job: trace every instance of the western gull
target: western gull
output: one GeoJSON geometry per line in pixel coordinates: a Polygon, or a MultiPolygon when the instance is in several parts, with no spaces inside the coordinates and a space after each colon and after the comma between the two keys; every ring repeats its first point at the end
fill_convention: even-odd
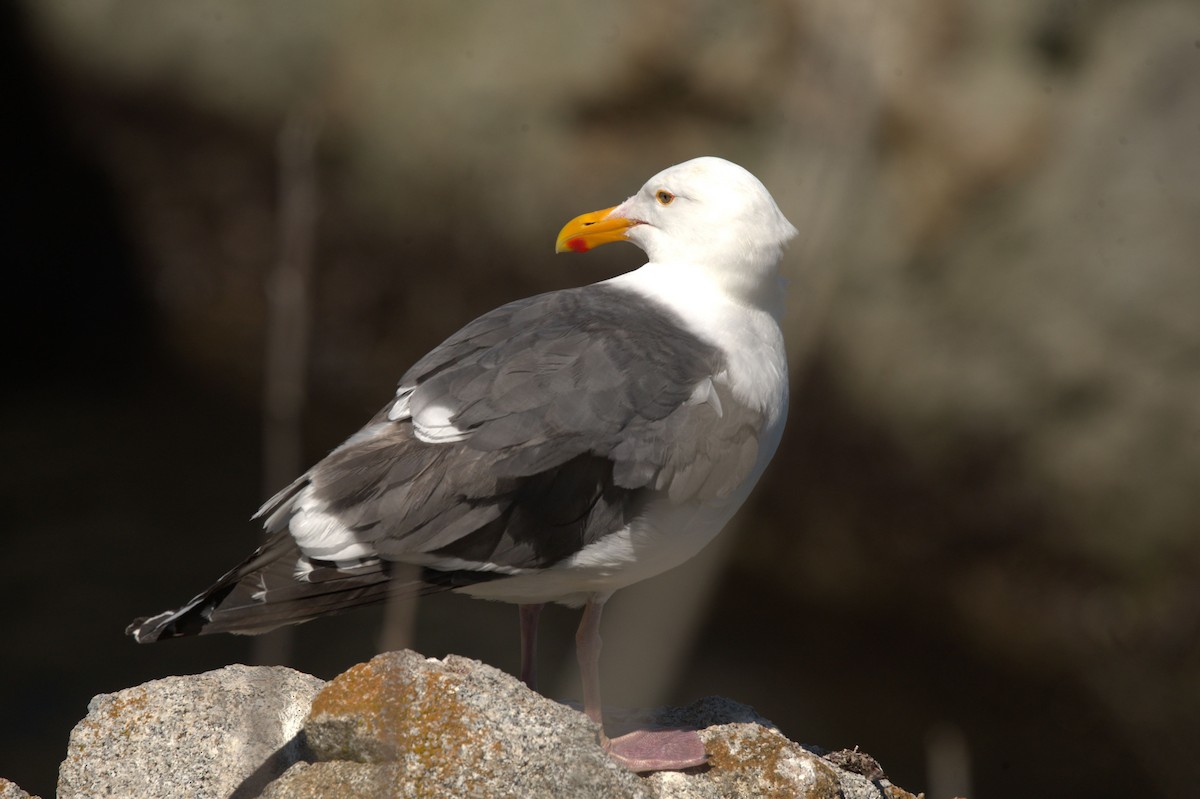
{"type": "Polygon", "coordinates": [[[619,762],[636,771],[686,768],[705,762],[704,746],[695,730],[642,730],[611,739],[604,734],[598,671],[601,608],[616,590],[674,567],[692,557],[716,535],[743,503],[778,447],[789,402],[781,319],[783,292],[778,266],[785,242],[796,233],[759,179],[732,162],[705,156],[666,169],[620,205],[574,218],[559,233],[555,251],[586,251],[601,244],[628,240],[644,250],[650,261],[636,270],[598,283],[517,300],[479,317],[446,340],[404,373],[394,398],[364,427],[258,509],[268,538],[253,554],[181,608],[134,621],[126,630],[140,643],[213,632],[259,633],[401,594],[414,595],[446,590],[520,605],[522,680],[534,688],[537,616],[546,601],[584,608],[576,639],[585,713],[600,726],[600,744],[619,762]],[[420,581],[391,579],[396,563],[420,566],[420,581]]]}

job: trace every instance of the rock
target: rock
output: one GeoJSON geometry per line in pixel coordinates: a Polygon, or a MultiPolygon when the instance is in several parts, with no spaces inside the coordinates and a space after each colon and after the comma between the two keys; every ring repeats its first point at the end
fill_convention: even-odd
{"type": "Polygon", "coordinates": [[[485,664],[452,655],[440,662],[409,651],[385,653],[338,676],[315,699],[304,731],[313,754],[321,763],[288,772],[266,797],[316,796],[340,778],[348,781],[335,792],[388,788],[392,795],[505,796],[651,797],[641,779],[615,764],[597,745],[595,727],[582,713],[533,693],[516,679],[485,664]],[[351,769],[344,761],[363,765],[351,769]]]}
{"type": "Polygon", "coordinates": [[[807,799],[907,799],[912,795],[891,785],[871,758],[862,756],[875,767],[873,771],[864,774],[856,765],[790,741],[751,707],[720,697],[707,697],[682,708],[661,710],[648,720],[665,726],[676,725],[698,727],[710,756],[708,767],[688,772],[665,772],[649,775],[645,780],[660,799],[722,799],[726,797],[803,797],[807,799]]]}
{"type": "Polygon", "coordinates": [[[453,655],[440,662],[406,651],[381,655],[340,675],[316,697],[304,734],[317,763],[296,763],[262,794],[263,799],[303,799],[307,797],[445,796],[498,797],[643,797],[661,799],[716,799],[726,797],[796,797],[866,799],[912,797],[876,775],[876,782],[791,742],[750,707],[722,698],[705,698],[687,707],[642,713],[612,712],[610,733],[644,723],[700,727],[712,760],[705,768],[638,777],[615,765],[597,745],[595,726],[580,712],[540,696],[509,675],[481,663],[453,655]]]}
{"type": "Polygon", "coordinates": [[[313,697],[324,683],[317,678],[286,668],[235,665],[198,675],[165,678],[114,693],[97,695],[89,704],[88,714],[71,732],[67,756],[59,769],[58,798],[109,796],[166,797],[252,797],[305,753],[299,733],[313,697]]]}
{"type": "Polygon", "coordinates": [[[26,792],[14,783],[4,778],[0,778],[0,799],[40,799],[40,797],[32,796],[26,792]]]}
{"type": "Polygon", "coordinates": [[[707,769],[699,773],[664,772],[651,775],[648,780],[662,799],[719,799],[732,796],[761,797],[804,797],[808,799],[871,799],[911,799],[912,795],[891,785],[874,759],[861,755],[873,768],[869,771],[859,768],[847,758],[828,757],[789,740],[750,707],[719,697],[708,697],[683,708],[658,714],[656,722],[666,725],[685,725],[700,728],[710,759],[707,769]]]}
{"type": "MultiPolygon", "coordinates": [[[[797,797],[813,799],[914,799],[891,785],[873,759],[855,751],[828,756],[788,740],[751,707],[713,696],[684,707],[642,712],[611,711],[610,734],[647,724],[700,728],[711,758],[706,767],[639,777],[614,763],[597,744],[597,727],[580,711],[541,696],[515,678],[478,661],[452,655],[440,661],[407,650],[380,655],[341,674],[330,683],[283,667],[233,666],[199,675],[168,678],[92,699],[87,717],[72,730],[68,753],[59,773],[58,799],[102,796],[173,797],[177,796],[282,799],[417,797],[636,799],[724,799],[742,797],[797,797]]],[[[0,799],[27,799],[28,794],[0,779],[0,799]]]]}

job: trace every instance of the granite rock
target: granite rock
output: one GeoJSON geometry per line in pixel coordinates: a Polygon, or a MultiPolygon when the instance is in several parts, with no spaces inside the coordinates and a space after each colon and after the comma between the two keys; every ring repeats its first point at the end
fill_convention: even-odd
{"type": "Polygon", "coordinates": [[[305,754],[300,727],[323,680],[286,668],[234,665],[199,675],[168,677],[114,693],[97,695],[89,704],[87,716],[71,731],[67,755],[59,770],[58,799],[88,798],[97,796],[160,797],[247,797],[257,795],[266,784],[305,754]]]}
{"type": "Polygon", "coordinates": [[[659,724],[699,727],[710,758],[707,768],[692,773],[664,772],[651,775],[647,780],[661,799],[721,799],[725,797],[802,797],[808,799],[911,799],[913,795],[890,784],[882,770],[868,757],[864,758],[874,766],[870,771],[857,767],[850,759],[827,756],[819,749],[806,747],[791,741],[748,706],[719,697],[708,697],[683,708],[660,712],[654,720],[659,724]]]}
{"type": "Polygon", "coordinates": [[[0,799],[40,799],[40,798],[29,794],[14,783],[4,778],[0,778],[0,799]]]}
{"type": "Polygon", "coordinates": [[[700,728],[712,760],[703,768],[638,777],[616,766],[597,745],[596,728],[580,711],[540,696],[509,675],[478,662],[451,655],[442,662],[407,651],[381,655],[338,676],[316,698],[304,732],[317,762],[296,764],[263,794],[264,799],[296,799],[332,795],[344,796],[601,797],[652,797],[658,799],[716,799],[726,797],[796,797],[864,799],[911,797],[878,774],[863,776],[790,741],[749,706],[713,696],[687,706],[638,713],[613,709],[607,716],[613,735],[642,724],[700,728]]]}
{"type": "MultiPolygon", "coordinates": [[[[611,735],[642,725],[687,726],[699,729],[710,754],[709,764],[695,769],[638,776],[615,764],[598,745],[597,728],[579,709],[542,697],[512,676],[477,661],[453,655],[439,661],[407,650],[383,654],[348,670],[328,683],[286,668],[234,666],[194,676],[172,677],[93,699],[87,717],[75,727],[60,775],[58,796],[217,797],[279,799],[418,797],[633,799],[735,799],[739,797],[801,797],[811,799],[913,799],[911,795],[891,785],[875,762],[859,752],[831,756],[788,740],[752,707],[715,696],[682,707],[635,712],[611,708],[606,717],[611,735]]],[[[0,779],[0,799],[24,799],[29,795],[0,779]]]]}
{"type": "Polygon", "coordinates": [[[344,790],[352,792],[360,786],[386,787],[388,796],[420,795],[498,797],[514,795],[526,797],[565,795],[584,797],[651,797],[641,780],[612,761],[597,745],[596,727],[580,712],[540,696],[512,677],[483,663],[451,655],[441,662],[407,650],[383,654],[338,676],[315,698],[305,731],[310,748],[320,763],[290,772],[283,782],[297,781],[297,791],[277,785],[268,797],[318,795],[313,786],[328,786],[336,774],[349,780],[344,790]],[[343,761],[373,766],[369,768],[348,768],[343,761]]]}

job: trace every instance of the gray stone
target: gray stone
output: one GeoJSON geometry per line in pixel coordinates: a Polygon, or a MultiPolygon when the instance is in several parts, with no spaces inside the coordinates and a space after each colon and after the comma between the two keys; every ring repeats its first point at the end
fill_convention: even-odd
{"type": "Polygon", "coordinates": [[[260,799],[324,799],[329,796],[344,799],[376,799],[380,797],[395,797],[400,798],[421,795],[417,792],[420,781],[406,775],[404,766],[394,763],[382,764],[345,761],[311,763],[298,762],[263,792],[260,799]]]}
{"type": "Polygon", "coordinates": [[[304,748],[298,734],[313,697],[324,683],[317,678],[286,668],[235,665],[198,675],[165,678],[114,693],[97,695],[89,704],[88,714],[71,732],[67,756],[59,769],[58,799],[88,798],[97,796],[160,797],[208,797],[255,796],[269,782],[302,756],[304,748]]]}
{"type": "Polygon", "coordinates": [[[14,783],[4,778],[0,778],[0,799],[40,799],[40,797],[32,796],[26,792],[14,783]]]}
{"type": "Polygon", "coordinates": [[[316,698],[304,731],[317,763],[295,765],[263,793],[264,799],[301,799],[324,796],[373,797],[463,796],[480,797],[654,797],[658,799],[714,799],[767,796],[868,799],[910,797],[882,780],[876,783],[786,739],[751,707],[713,696],[683,708],[640,712],[610,711],[610,734],[645,724],[693,726],[700,729],[711,758],[707,767],[638,777],[615,765],[597,745],[596,728],[581,712],[533,693],[513,677],[484,664],[456,656],[440,661],[406,651],[381,655],[338,676],[316,698]]]}
{"type": "Polygon", "coordinates": [[[880,771],[876,781],[842,767],[818,753],[789,740],[751,707],[720,697],[708,697],[683,708],[662,710],[654,714],[653,722],[665,725],[685,725],[699,728],[710,758],[707,769],[688,772],[664,772],[651,775],[645,780],[660,799],[723,799],[727,797],[799,797],[813,799],[912,799],[910,794],[890,784],[880,771]]]}
{"type": "MultiPolygon", "coordinates": [[[[640,725],[691,726],[700,730],[711,759],[705,767],[642,777],[620,768],[598,745],[596,726],[577,710],[529,690],[521,681],[488,665],[454,655],[438,661],[407,650],[384,654],[351,668],[328,683],[286,668],[233,666],[200,675],[168,678],[92,699],[88,716],[75,727],[60,774],[58,798],[113,796],[148,798],[181,796],[280,799],[419,797],[631,799],[723,799],[780,795],[810,799],[912,799],[911,795],[888,784],[875,761],[857,752],[830,759],[788,740],[752,707],[714,696],[683,707],[639,712],[611,710],[609,733],[618,734],[640,725]]],[[[27,799],[28,794],[0,779],[0,799],[27,799]]]]}
{"type": "Polygon", "coordinates": [[[372,768],[348,768],[342,763],[318,763],[308,769],[293,769],[268,795],[274,797],[314,795],[340,777],[348,779],[347,792],[365,786],[386,786],[389,795],[401,796],[546,797],[567,795],[581,797],[651,797],[641,779],[615,764],[597,744],[597,729],[582,713],[542,697],[511,676],[483,663],[451,655],[442,662],[408,651],[383,654],[338,676],[316,697],[304,733],[317,760],[369,764],[372,768]]]}

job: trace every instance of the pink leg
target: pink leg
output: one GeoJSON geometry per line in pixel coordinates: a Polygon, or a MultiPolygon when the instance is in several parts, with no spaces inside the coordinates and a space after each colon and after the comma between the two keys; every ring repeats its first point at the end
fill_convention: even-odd
{"type": "Polygon", "coordinates": [[[592,598],[585,604],[580,625],[576,633],[577,655],[580,669],[584,701],[584,712],[593,721],[601,725],[601,734],[603,739],[602,710],[599,677],[599,661],[602,644],[599,629],[604,600],[592,598]]]}
{"type": "Polygon", "coordinates": [[[606,597],[594,596],[586,603],[576,637],[584,699],[584,711],[590,719],[600,725],[600,743],[611,757],[632,771],[639,772],[675,770],[702,765],[707,759],[702,740],[696,730],[676,729],[640,730],[613,739],[608,738],[603,729],[602,707],[599,676],[599,660],[602,643],[599,631],[600,619],[606,597]]]}
{"type": "Polygon", "coordinates": [[[519,610],[521,629],[521,664],[520,679],[532,690],[537,691],[537,676],[536,659],[538,624],[544,604],[525,604],[519,605],[519,610]]]}

